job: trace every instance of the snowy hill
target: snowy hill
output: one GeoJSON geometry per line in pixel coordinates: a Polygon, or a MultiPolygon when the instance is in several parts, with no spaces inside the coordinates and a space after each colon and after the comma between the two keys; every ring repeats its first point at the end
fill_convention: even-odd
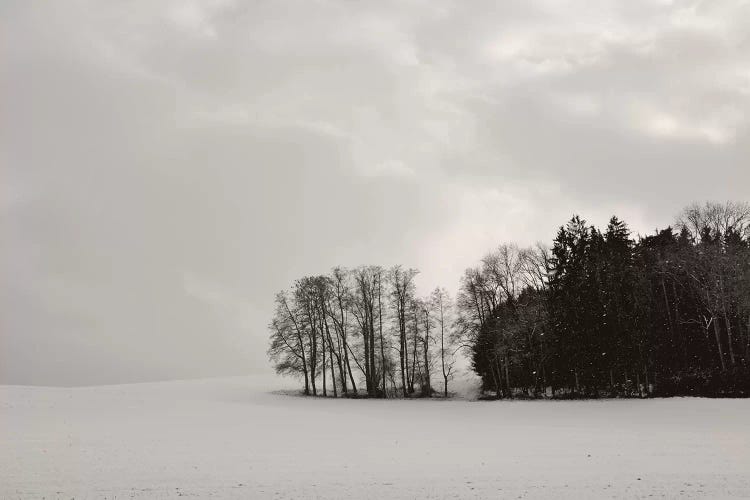
{"type": "Polygon", "coordinates": [[[562,402],[558,401],[509,402],[374,400],[328,400],[297,397],[271,392],[290,386],[274,378],[242,377],[236,378],[77,388],[0,386],[0,498],[164,498],[181,496],[228,498],[553,498],[669,497],[750,498],[750,400],[666,399],[562,402]]]}

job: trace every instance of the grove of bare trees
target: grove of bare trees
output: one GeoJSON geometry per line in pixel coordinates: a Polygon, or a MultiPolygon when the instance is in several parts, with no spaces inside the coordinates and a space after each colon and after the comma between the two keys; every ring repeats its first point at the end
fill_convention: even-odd
{"type": "Polygon", "coordinates": [[[547,397],[642,397],[652,395],[750,396],[750,203],[691,204],[678,215],[673,226],[635,239],[625,223],[614,216],[603,231],[575,216],[560,229],[552,244],[522,248],[514,244],[500,245],[463,273],[455,300],[441,287],[425,297],[417,297],[414,268],[365,266],[349,270],[335,267],[328,275],[301,278],[290,289],[277,294],[269,352],[278,372],[296,375],[303,381],[305,394],[316,395],[386,397],[449,397],[449,383],[456,371],[456,356],[465,355],[481,381],[482,394],[490,398],[547,397]]]}
{"type": "Polygon", "coordinates": [[[418,271],[397,266],[387,269],[377,266],[364,266],[354,269],[334,268],[329,275],[306,277],[296,281],[291,290],[279,292],[276,297],[276,310],[271,325],[271,344],[269,353],[278,373],[298,375],[304,380],[304,393],[310,395],[357,396],[388,397],[433,396],[433,374],[441,374],[441,395],[448,396],[456,358],[455,336],[450,322],[453,308],[451,298],[444,289],[437,289],[428,297],[421,298],[416,295],[414,279],[418,271]]]}

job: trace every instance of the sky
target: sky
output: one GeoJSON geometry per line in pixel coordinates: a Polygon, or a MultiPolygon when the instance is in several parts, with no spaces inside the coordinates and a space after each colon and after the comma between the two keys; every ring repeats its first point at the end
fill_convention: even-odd
{"type": "Polygon", "coordinates": [[[455,293],[461,273],[499,243],[551,241],[558,227],[575,213],[600,226],[616,213],[639,235],[671,224],[679,210],[692,201],[750,200],[750,1],[544,1],[470,2],[437,0],[388,2],[324,1],[65,1],[5,0],[0,7],[0,266],[0,384],[88,385],[268,372],[267,331],[274,294],[301,276],[324,273],[335,265],[399,264],[420,269],[419,290],[425,293],[439,284],[455,293]]]}

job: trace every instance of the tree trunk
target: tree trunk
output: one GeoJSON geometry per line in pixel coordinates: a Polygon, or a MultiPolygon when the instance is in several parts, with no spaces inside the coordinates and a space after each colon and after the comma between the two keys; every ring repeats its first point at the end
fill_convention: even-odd
{"type": "Polygon", "coordinates": [[[344,395],[348,394],[347,380],[343,362],[342,360],[341,343],[340,339],[337,336],[337,348],[336,353],[337,363],[339,371],[339,380],[341,381],[342,391],[344,395]]]}
{"type": "Polygon", "coordinates": [[[369,338],[369,334],[367,331],[368,320],[367,319],[367,313],[365,310],[365,317],[362,326],[362,334],[363,338],[365,363],[364,364],[365,369],[366,389],[367,394],[371,395],[372,390],[371,383],[371,379],[369,358],[370,354],[369,338]]]}
{"type": "Polygon", "coordinates": [[[333,346],[331,342],[330,334],[328,335],[329,345],[329,351],[330,371],[334,396],[334,398],[338,397],[337,388],[335,376],[334,353],[333,346]]]}
{"type": "Polygon", "coordinates": [[[444,380],[444,397],[447,398],[448,396],[448,375],[446,371],[445,359],[444,330],[444,319],[442,305],[442,296],[440,299],[440,311],[441,319],[440,317],[441,335],[441,364],[442,372],[444,380]]]}
{"type": "Polygon", "coordinates": [[[721,343],[719,327],[718,326],[718,322],[715,317],[712,317],[712,321],[714,325],[714,333],[721,365],[722,372],[726,372],[726,367],[723,350],[721,343]]]}
{"type": "Polygon", "coordinates": [[[376,380],[377,372],[375,362],[375,340],[374,317],[374,309],[373,298],[371,295],[369,304],[370,310],[370,315],[369,313],[370,321],[369,329],[370,337],[370,363],[371,385],[372,394],[373,396],[377,393],[378,380],[376,380]]]}
{"type": "MultiPolygon", "coordinates": [[[[353,359],[355,363],[360,370],[363,375],[365,374],[365,370],[362,366],[357,359],[355,353],[351,350],[351,346],[348,346],[349,352],[351,359],[353,359]]],[[[353,386],[353,391],[356,396],[357,392],[356,384],[354,384],[354,380],[353,378],[351,368],[349,371],[350,376],[353,386]]]]}
{"type": "Polygon", "coordinates": [[[423,389],[424,394],[429,397],[431,394],[430,373],[429,368],[429,319],[426,313],[425,326],[424,353],[424,368],[425,372],[424,374],[425,386],[423,389]]]}
{"type": "Polygon", "coordinates": [[[305,384],[304,394],[309,396],[310,392],[310,388],[308,372],[307,363],[305,355],[304,346],[300,335],[298,339],[300,347],[303,367],[304,376],[305,384]]]}
{"type": "Polygon", "coordinates": [[[727,333],[728,345],[729,352],[730,358],[730,362],[733,368],[735,365],[735,359],[731,323],[728,316],[726,302],[726,295],[724,291],[723,277],[721,271],[719,274],[719,280],[721,296],[722,311],[727,333]]]}
{"type": "Polygon", "coordinates": [[[642,392],[640,379],[640,375],[639,371],[636,371],[636,381],[639,397],[642,397],[642,392]]]}
{"type": "Polygon", "coordinates": [[[317,396],[316,378],[317,358],[317,334],[313,331],[310,336],[312,345],[311,348],[310,368],[311,380],[312,387],[314,396],[317,396]]]}
{"type": "Polygon", "coordinates": [[[330,316],[334,322],[334,334],[336,338],[335,349],[332,351],[336,358],[336,363],[339,374],[339,379],[341,382],[341,387],[342,395],[348,394],[347,383],[342,360],[341,345],[341,337],[338,333],[335,327],[335,318],[332,313],[332,309],[326,307],[324,311],[324,320],[325,328],[329,343],[333,349],[334,344],[327,318],[330,316]]]}
{"type": "Polygon", "coordinates": [[[405,374],[405,359],[408,354],[406,343],[405,328],[405,312],[402,307],[399,318],[400,340],[400,345],[399,354],[403,397],[407,397],[407,388],[405,374]]]}
{"type": "MultiPolygon", "coordinates": [[[[502,397],[502,391],[500,379],[499,375],[496,372],[497,364],[498,364],[497,360],[490,361],[489,360],[490,369],[495,387],[496,397],[498,399],[502,397]]],[[[498,370],[499,373],[499,367],[498,370]]]]}
{"type": "Polygon", "coordinates": [[[343,346],[345,367],[350,379],[352,390],[355,395],[357,394],[357,388],[354,380],[349,357],[349,351],[346,329],[346,320],[344,314],[344,307],[339,296],[338,303],[339,303],[340,319],[341,337],[343,346]]]}
{"type": "Polygon", "coordinates": [[[509,376],[509,363],[508,358],[506,353],[505,357],[504,365],[506,382],[508,390],[508,394],[511,399],[513,399],[513,392],[510,379],[509,376]]]}
{"type": "Polygon", "coordinates": [[[305,384],[304,392],[305,396],[310,394],[309,378],[307,364],[306,355],[304,347],[304,343],[302,339],[302,335],[297,327],[296,323],[294,323],[296,335],[300,351],[299,358],[301,359],[305,384]]]}
{"type": "Polygon", "coordinates": [[[304,395],[310,395],[310,383],[309,379],[308,366],[306,358],[303,339],[303,335],[295,318],[292,314],[290,309],[285,299],[281,299],[288,316],[294,326],[297,338],[299,344],[303,366],[303,370],[305,383],[304,395]]]}
{"type": "Polygon", "coordinates": [[[411,375],[409,383],[409,393],[413,394],[415,392],[414,385],[416,372],[417,350],[418,325],[417,322],[416,313],[415,315],[414,322],[414,330],[412,352],[411,375]]]}
{"type": "Polygon", "coordinates": [[[348,373],[352,389],[353,394],[356,396],[358,391],[356,386],[348,356],[345,349],[346,359],[346,366],[348,373]]]}
{"type": "Polygon", "coordinates": [[[386,367],[384,349],[383,324],[382,317],[382,285],[381,287],[382,273],[378,278],[378,301],[379,323],[380,348],[381,352],[381,363],[382,393],[382,397],[386,399],[386,367]]]}
{"type": "Polygon", "coordinates": [[[724,308],[723,315],[727,333],[728,343],[729,348],[730,362],[733,367],[735,366],[735,357],[733,343],[733,338],[731,322],[729,318],[725,306],[724,308]]]}
{"type": "Polygon", "coordinates": [[[317,396],[316,377],[315,368],[316,370],[316,365],[311,362],[311,371],[310,369],[311,380],[312,390],[313,396],[317,396]]]}
{"type": "Polygon", "coordinates": [[[321,332],[321,341],[322,363],[322,373],[323,393],[323,397],[327,397],[326,376],[326,341],[323,332],[322,324],[320,328],[321,332]]]}

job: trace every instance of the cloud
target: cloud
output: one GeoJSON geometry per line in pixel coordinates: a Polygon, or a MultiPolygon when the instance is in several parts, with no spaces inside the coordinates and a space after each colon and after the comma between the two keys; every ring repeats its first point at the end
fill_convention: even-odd
{"type": "Polygon", "coordinates": [[[167,15],[168,20],[179,28],[191,34],[202,37],[213,39],[217,37],[217,33],[215,27],[211,24],[207,18],[206,13],[196,2],[183,2],[173,5],[167,15]]]}
{"type": "Polygon", "coordinates": [[[64,4],[6,3],[0,21],[0,87],[7,98],[0,130],[0,161],[6,167],[0,189],[0,220],[4,231],[0,309],[0,382],[82,384],[265,371],[266,330],[274,293],[302,275],[325,272],[336,264],[397,263],[421,268],[420,288],[441,284],[454,291],[461,271],[498,242],[551,240],[557,227],[575,212],[600,225],[616,212],[642,234],[672,222],[673,214],[693,199],[750,199],[747,118],[750,114],[749,4],[730,1],[481,2],[470,5],[450,0],[362,4],[346,2],[130,2],[126,5],[80,0],[64,4]]]}
{"type": "Polygon", "coordinates": [[[392,160],[377,164],[369,168],[365,168],[362,175],[369,176],[381,176],[404,177],[412,177],[416,175],[415,171],[407,165],[398,160],[392,160]]]}
{"type": "Polygon", "coordinates": [[[705,141],[710,144],[720,146],[731,142],[735,139],[736,133],[744,123],[744,117],[732,111],[721,113],[713,112],[709,116],[695,117],[677,117],[668,113],[655,110],[641,109],[640,114],[641,118],[637,124],[644,132],[657,138],[690,141],[705,141]]]}

